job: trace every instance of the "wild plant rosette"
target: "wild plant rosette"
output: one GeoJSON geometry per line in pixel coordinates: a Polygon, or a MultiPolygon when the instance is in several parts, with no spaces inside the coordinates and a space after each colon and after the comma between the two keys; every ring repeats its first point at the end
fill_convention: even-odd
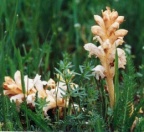
{"type": "Polygon", "coordinates": [[[113,108],[115,100],[114,93],[114,85],[113,81],[115,73],[115,63],[114,65],[115,58],[115,54],[117,49],[118,61],[118,68],[125,68],[126,62],[126,57],[125,52],[123,49],[119,48],[117,48],[118,46],[123,44],[124,40],[123,41],[124,36],[128,33],[128,31],[124,29],[119,29],[120,24],[124,21],[124,16],[119,16],[117,11],[113,10],[113,11],[108,7],[107,6],[105,11],[102,11],[102,17],[98,15],[94,15],[94,20],[96,21],[97,25],[92,26],[91,29],[93,35],[95,36],[92,38],[100,43],[100,46],[96,46],[96,45],[92,43],[88,43],[84,45],[84,49],[88,51],[89,52],[89,56],[90,58],[93,54],[97,59],[97,56],[100,60],[101,65],[97,65],[93,70],[96,76],[97,81],[98,80],[101,79],[105,79],[106,81],[107,88],[109,95],[110,103],[110,107],[113,108]]]}

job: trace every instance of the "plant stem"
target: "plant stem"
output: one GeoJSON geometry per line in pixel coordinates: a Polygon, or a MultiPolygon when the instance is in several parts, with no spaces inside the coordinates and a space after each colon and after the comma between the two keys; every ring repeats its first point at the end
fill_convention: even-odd
{"type": "Polygon", "coordinates": [[[106,80],[107,85],[108,89],[109,96],[110,102],[110,107],[113,108],[114,104],[114,89],[113,78],[111,77],[107,77],[106,80]]]}
{"type": "Polygon", "coordinates": [[[104,66],[106,71],[105,70],[106,74],[106,82],[108,90],[109,97],[110,101],[110,107],[113,108],[115,100],[114,102],[115,98],[114,97],[114,87],[113,78],[113,74],[110,69],[110,64],[109,66],[107,55],[108,57],[109,52],[106,52],[106,54],[104,58],[106,58],[102,61],[101,62],[103,66],[104,66]]]}

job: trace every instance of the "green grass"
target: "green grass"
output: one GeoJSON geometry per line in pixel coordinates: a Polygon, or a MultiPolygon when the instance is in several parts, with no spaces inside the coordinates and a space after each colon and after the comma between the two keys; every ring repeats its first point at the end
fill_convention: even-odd
{"type": "Polygon", "coordinates": [[[101,10],[108,6],[118,11],[120,15],[125,15],[125,20],[121,27],[128,30],[128,35],[124,38],[125,42],[132,46],[132,52],[134,65],[128,66],[128,70],[124,72],[130,76],[130,71],[133,66],[136,70],[135,73],[141,73],[142,77],[138,76],[134,77],[137,79],[130,79],[138,83],[133,94],[143,100],[144,95],[143,94],[144,85],[143,81],[144,71],[144,60],[142,56],[144,55],[144,50],[142,50],[144,39],[144,28],[143,23],[144,19],[143,15],[144,5],[141,0],[133,1],[135,0],[94,0],[90,1],[74,0],[70,1],[64,0],[53,1],[53,0],[8,0],[0,0],[0,95],[0,123],[5,123],[1,128],[0,124],[0,130],[13,131],[20,130],[47,131],[56,130],[69,131],[102,131],[109,130],[107,131],[120,130],[129,130],[126,125],[131,125],[130,119],[134,120],[134,116],[139,116],[142,118],[135,130],[143,129],[143,123],[144,117],[140,115],[136,115],[139,107],[138,102],[134,102],[134,104],[136,109],[133,118],[128,117],[129,108],[126,103],[132,102],[132,95],[128,95],[126,99],[124,98],[124,91],[120,86],[127,87],[127,93],[133,90],[133,86],[127,84],[129,81],[124,73],[122,76],[121,72],[115,77],[115,86],[117,87],[117,96],[119,97],[117,100],[116,113],[111,110],[108,106],[108,96],[104,89],[105,82],[96,82],[94,78],[91,75],[91,70],[97,63],[97,61],[93,59],[87,59],[87,54],[83,47],[85,43],[92,42],[92,34],[90,31],[91,26],[95,24],[93,17],[96,14],[101,14],[101,10]],[[53,120],[46,119],[40,116],[37,112],[28,108],[23,103],[19,113],[16,110],[17,108],[14,103],[11,103],[7,97],[3,96],[3,89],[2,85],[4,81],[4,76],[13,76],[16,70],[20,70],[23,75],[27,75],[32,78],[37,74],[42,75],[42,80],[49,80],[49,77],[56,78],[55,74],[56,72],[55,68],[59,69],[63,73],[65,69],[60,69],[61,64],[58,62],[63,62],[67,61],[63,56],[64,52],[69,54],[69,61],[72,65],[71,71],[72,69],[75,73],[74,82],[79,83],[79,90],[72,93],[68,93],[68,96],[72,96],[72,101],[76,102],[80,106],[80,110],[76,113],[72,114],[66,110],[65,120],[58,119],[58,110],[53,120]],[[120,102],[121,108],[125,105],[124,117],[120,118],[118,117],[121,112],[118,105],[120,102]],[[118,122],[118,124],[112,123],[112,121],[118,122]],[[124,80],[118,77],[119,74],[124,80]],[[89,125],[85,125],[87,121],[89,125]],[[118,125],[122,123],[122,126],[118,125]]]}

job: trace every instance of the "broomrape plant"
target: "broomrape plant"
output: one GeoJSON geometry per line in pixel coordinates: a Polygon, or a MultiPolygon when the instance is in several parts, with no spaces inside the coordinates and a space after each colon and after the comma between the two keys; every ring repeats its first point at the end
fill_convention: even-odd
{"type": "Polygon", "coordinates": [[[100,46],[96,46],[96,45],[92,43],[88,43],[84,45],[85,50],[89,51],[89,58],[92,55],[99,58],[101,63],[101,65],[97,65],[93,70],[97,80],[105,78],[107,84],[107,88],[109,95],[110,101],[110,105],[112,109],[114,106],[115,101],[114,92],[114,85],[113,81],[115,73],[115,64],[114,66],[115,56],[116,51],[117,49],[118,59],[118,68],[125,68],[126,62],[126,58],[124,50],[120,49],[122,48],[117,48],[118,46],[123,44],[124,41],[123,38],[127,33],[128,31],[124,29],[119,29],[120,24],[124,21],[124,16],[119,16],[117,11],[111,11],[109,7],[108,8],[107,6],[106,11],[102,11],[102,17],[98,15],[94,15],[94,18],[96,22],[98,25],[93,26],[92,25],[91,30],[94,35],[93,39],[99,42],[100,44],[100,46]]]}
{"type": "MultiPolygon", "coordinates": [[[[46,99],[46,102],[48,102],[43,108],[44,115],[47,115],[47,111],[50,109],[58,107],[67,107],[69,102],[62,97],[65,95],[67,88],[67,87],[64,81],[62,80],[61,80],[56,84],[54,80],[53,79],[49,79],[49,81],[43,81],[39,78],[41,78],[41,76],[37,74],[34,79],[30,79],[26,74],[24,77],[24,84],[26,93],[24,94],[22,90],[21,80],[21,76],[20,71],[16,71],[15,75],[14,76],[14,81],[11,77],[7,76],[5,78],[5,82],[3,83],[4,93],[4,94],[9,96],[12,103],[13,100],[17,105],[20,105],[24,100],[25,99],[27,103],[28,104],[32,105],[34,108],[35,106],[36,92],[38,96],[38,98],[46,99]],[[50,88],[50,90],[47,89],[50,88]],[[45,89],[44,87],[45,85],[45,89]]],[[[76,87],[76,84],[70,84],[72,85],[76,87]]]]}
{"type": "MultiPolygon", "coordinates": [[[[144,118],[136,117],[140,109],[142,114],[143,112],[142,107],[144,100],[136,107],[134,100],[134,90],[135,86],[134,83],[135,76],[133,76],[134,72],[130,58],[131,52],[131,48],[129,45],[125,45],[126,50],[119,48],[124,42],[124,36],[129,32],[124,29],[119,29],[120,25],[124,20],[124,16],[119,16],[118,12],[107,7],[106,10],[102,12],[102,16],[94,15],[94,20],[98,23],[90,28],[93,35],[93,40],[98,41],[100,45],[98,46],[92,43],[88,43],[84,45],[84,49],[89,52],[89,57],[94,56],[95,58],[99,58],[100,62],[97,66],[93,66],[93,60],[88,62],[86,60],[83,65],[79,66],[80,73],[74,72],[72,63],[70,62],[68,54],[65,53],[64,60],[59,62],[59,68],[55,68],[56,74],[55,79],[49,78],[48,81],[40,79],[43,77],[37,73],[32,79],[27,75],[23,75],[22,58],[19,51],[18,54],[18,59],[20,63],[20,67],[21,71],[17,70],[14,74],[14,77],[6,76],[4,77],[3,88],[0,94],[1,100],[0,106],[3,107],[3,112],[7,111],[2,121],[0,119],[0,130],[14,130],[15,127],[13,123],[8,123],[12,120],[18,120],[17,125],[21,130],[33,130],[40,129],[44,131],[99,131],[97,132],[106,131],[122,131],[124,132],[129,130],[134,131],[134,129],[138,130],[142,128],[142,123],[144,122],[144,118]],[[126,69],[122,73],[120,81],[119,79],[118,68],[126,69]],[[25,116],[26,124],[26,128],[22,117],[25,116]],[[15,110],[13,114],[8,111],[12,109],[15,110]],[[34,124],[33,129],[29,126],[34,124]],[[3,125],[8,128],[3,129],[3,125]],[[129,55],[126,59],[127,54],[129,55]]],[[[30,54],[24,59],[25,60],[29,58],[30,54]]],[[[16,46],[14,51],[17,52],[16,46]]],[[[43,67],[47,68],[47,64],[43,67]]],[[[41,68],[42,73],[46,71],[46,69],[43,72],[41,68]]]]}

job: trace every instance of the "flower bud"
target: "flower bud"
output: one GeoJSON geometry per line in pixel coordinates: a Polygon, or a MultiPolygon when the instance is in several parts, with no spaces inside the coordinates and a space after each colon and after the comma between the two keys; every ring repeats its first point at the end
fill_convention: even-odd
{"type": "Polygon", "coordinates": [[[105,34],[104,33],[101,27],[99,26],[92,26],[91,29],[92,33],[95,35],[101,36],[105,34]]]}
{"type": "Polygon", "coordinates": [[[128,31],[124,29],[120,29],[116,31],[115,34],[117,37],[124,37],[128,32],[128,31]]]}
{"type": "Polygon", "coordinates": [[[94,36],[93,39],[94,40],[98,41],[102,46],[103,41],[102,40],[99,36],[94,36]]]}
{"type": "Polygon", "coordinates": [[[114,20],[120,24],[124,21],[124,16],[118,16],[116,20],[114,20]]]}
{"type": "Polygon", "coordinates": [[[97,36],[100,36],[103,42],[107,37],[103,30],[100,26],[92,26],[91,29],[92,33],[97,36]]]}
{"type": "Polygon", "coordinates": [[[113,31],[114,33],[116,29],[117,30],[119,27],[119,23],[118,22],[114,22],[108,29],[108,32],[107,30],[109,37],[113,31]]]}
{"type": "Polygon", "coordinates": [[[116,11],[114,11],[112,12],[110,17],[112,18],[110,19],[114,21],[118,16],[118,12],[116,11]]]}
{"type": "Polygon", "coordinates": [[[111,48],[111,44],[108,38],[104,43],[103,41],[103,46],[102,44],[103,49],[107,49],[111,48]]]}
{"type": "Polygon", "coordinates": [[[120,38],[116,40],[115,43],[116,47],[120,45],[122,45],[123,41],[124,42],[123,38],[120,38]]]}
{"type": "Polygon", "coordinates": [[[103,19],[98,15],[94,15],[94,18],[98,25],[102,27],[103,29],[105,26],[103,19]]]}

